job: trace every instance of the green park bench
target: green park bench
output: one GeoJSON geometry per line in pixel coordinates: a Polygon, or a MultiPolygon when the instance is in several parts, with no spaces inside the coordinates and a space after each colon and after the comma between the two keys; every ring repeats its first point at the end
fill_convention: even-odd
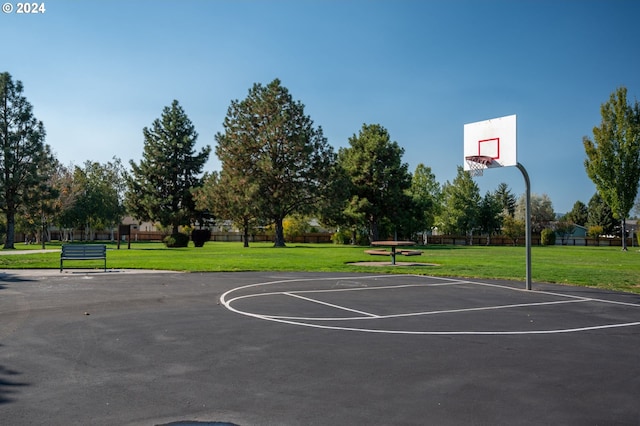
{"type": "Polygon", "coordinates": [[[60,259],[60,272],[63,272],[63,262],[66,260],[104,260],[104,269],[106,273],[106,245],[102,244],[63,244],[60,259]]]}

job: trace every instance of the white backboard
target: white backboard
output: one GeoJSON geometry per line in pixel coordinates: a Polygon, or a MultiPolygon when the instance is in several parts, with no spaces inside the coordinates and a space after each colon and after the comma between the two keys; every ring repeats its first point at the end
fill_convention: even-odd
{"type": "Polygon", "coordinates": [[[489,157],[493,160],[490,165],[484,167],[494,167],[517,166],[516,137],[516,115],[512,115],[466,124],[464,126],[464,159],[463,157],[464,170],[471,170],[465,158],[469,156],[484,156],[489,157]]]}

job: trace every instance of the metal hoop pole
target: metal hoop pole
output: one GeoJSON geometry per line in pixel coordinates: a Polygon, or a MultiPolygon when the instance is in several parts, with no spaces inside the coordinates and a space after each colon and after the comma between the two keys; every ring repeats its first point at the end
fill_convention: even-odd
{"type": "Polygon", "coordinates": [[[526,186],[526,206],[525,210],[526,236],[526,290],[532,290],[531,267],[531,224],[530,205],[531,187],[528,173],[522,164],[518,163],[515,165],[521,172],[524,178],[526,186]]]}

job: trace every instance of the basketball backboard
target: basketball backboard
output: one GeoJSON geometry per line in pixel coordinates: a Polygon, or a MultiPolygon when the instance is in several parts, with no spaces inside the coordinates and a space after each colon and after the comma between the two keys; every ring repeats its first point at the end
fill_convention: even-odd
{"type": "Polygon", "coordinates": [[[470,171],[475,164],[482,168],[488,168],[512,166],[517,166],[516,137],[516,115],[512,115],[466,124],[464,126],[464,170],[470,171]],[[471,157],[480,160],[478,164],[467,161],[471,157]]]}

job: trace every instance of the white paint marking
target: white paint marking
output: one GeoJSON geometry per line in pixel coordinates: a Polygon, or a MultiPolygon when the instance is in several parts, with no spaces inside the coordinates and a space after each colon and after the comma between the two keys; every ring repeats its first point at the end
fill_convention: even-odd
{"type": "MultiPolygon", "coordinates": [[[[393,278],[410,277],[426,278],[447,281],[442,284],[414,284],[346,289],[318,290],[303,290],[291,292],[278,292],[246,295],[227,300],[228,295],[239,290],[279,283],[352,279],[354,277],[311,278],[283,280],[246,285],[225,292],[220,298],[220,303],[232,312],[259,319],[293,325],[314,328],[387,334],[422,335],[539,335],[569,333],[639,326],[640,322],[633,322],[562,329],[518,331],[418,331],[371,329],[350,327],[332,326],[294,321],[295,317],[290,318],[257,314],[239,310],[231,306],[232,302],[240,299],[268,295],[286,295],[312,301],[318,303],[325,303],[316,300],[303,297],[295,293],[310,293],[382,289],[420,286],[424,287],[446,285],[467,284],[492,287],[515,291],[525,292],[529,294],[543,294],[574,299],[570,301],[542,302],[528,304],[504,305],[491,307],[436,311],[408,314],[400,314],[385,316],[378,316],[360,311],[352,310],[372,317],[334,318],[324,320],[366,320],[418,315],[429,315],[441,313],[452,313],[469,311],[558,304],[563,304],[577,302],[593,302],[615,304],[640,308],[638,304],[577,296],[550,292],[525,290],[502,285],[437,277],[430,277],[418,275],[394,275],[393,278]]],[[[377,276],[364,276],[359,279],[390,278],[389,274],[377,276]]],[[[300,320],[315,321],[324,319],[319,318],[306,318],[300,320]]],[[[330,305],[342,309],[351,310],[348,308],[330,305]]]]}
{"type": "MultiPolygon", "coordinates": [[[[453,309],[449,310],[429,311],[410,313],[383,315],[371,315],[376,319],[403,318],[403,317],[422,316],[443,314],[485,311],[504,309],[550,305],[574,303],[582,303],[590,301],[588,300],[571,300],[569,301],[540,302],[523,304],[501,305],[472,308],[453,309]]],[[[372,318],[360,317],[349,317],[337,318],[331,317],[327,318],[323,317],[294,317],[271,315],[264,315],[264,317],[282,319],[315,321],[358,320],[369,320],[372,318]]]]}
{"type": "Polygon", "coordinates": [[[353,309],[321,301],[314,299],[309,298],[292,293],[282,293],[284,294],[293,297],[299,298],[308,301],[332,307],[338,309],[352,312],[359,313],[366,316],[375,318],[379,317],[377,315],[366,312],[353,309]]]}

